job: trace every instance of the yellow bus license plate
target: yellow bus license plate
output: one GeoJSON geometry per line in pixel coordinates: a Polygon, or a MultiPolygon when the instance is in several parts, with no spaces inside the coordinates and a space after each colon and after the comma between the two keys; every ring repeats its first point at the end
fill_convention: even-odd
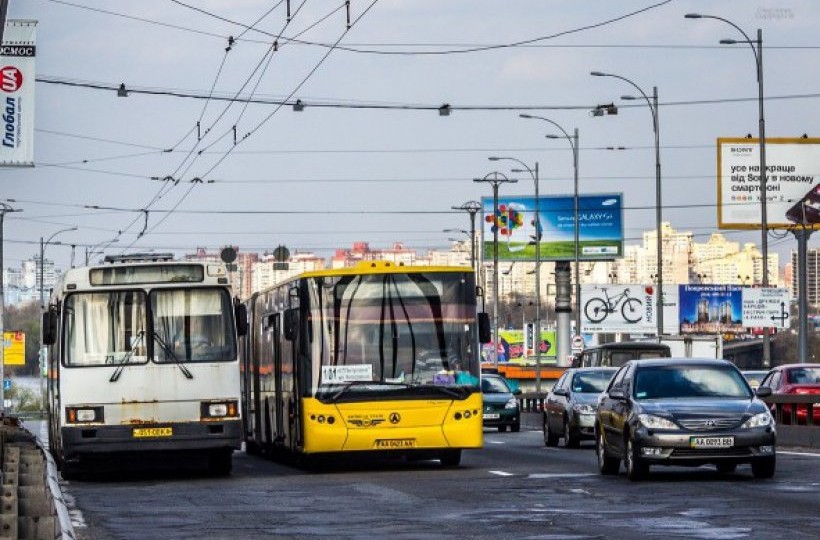
{"type": "Polygon", "coordinates": [[[166,437],[171,437],[173,434],[173,427],[159,427],[157,428],[134,428],[132,434],[134,438],[166,437]]]}
{"type": "Polygon", "coordinates": [[[416,445],[416,439],[377,439],[373,447],[381,449],[395,449],[414,448],[416,445]]]}

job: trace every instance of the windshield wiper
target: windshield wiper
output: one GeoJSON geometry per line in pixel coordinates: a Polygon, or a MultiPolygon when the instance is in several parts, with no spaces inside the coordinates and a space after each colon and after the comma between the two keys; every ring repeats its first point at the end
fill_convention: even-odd
{"type": "Polygon", "coordinates": [[[137,337],[134,341],[130,350],[125,354],[115,370],[110,377],[109,382],[116,382],[120,377],[124,369],[125,365],[129,363],[131,358],[140,342],[143,340],[145,331],[143,330],[139,332],[137,337]]]}
{"type": "Polygon", "coordinates": [[[161,339],[159,335],[155,333],[154,336],[155,340],[160,346],[167,356],[178,366],[185,376],[185,377],[189,379],[193,379],[193,375],[181,362],[170,347],[161,339]]]}
{"type": "Polygon", "coordinates": [[[412,388],[418,389],[429,390],[434,390],[440,393],[454,397],[459,398],[463,398],[467,393],[467,388],[461,386],[453,388],[454,387],[443,386],[432,384],[426,384],[422,385],[417,385],[412,388]]]}
{"type": "Polygon", "coordinates": [[[410,388],[410,385],[401,382],[383,381],[349,381],[347,382],[334,384],[334,386],[339,385],[342,387],[340,388],[327,398],[330,401],[335,401],[350,390],[353,386],[386,386],[393,387],[410,388]]]}

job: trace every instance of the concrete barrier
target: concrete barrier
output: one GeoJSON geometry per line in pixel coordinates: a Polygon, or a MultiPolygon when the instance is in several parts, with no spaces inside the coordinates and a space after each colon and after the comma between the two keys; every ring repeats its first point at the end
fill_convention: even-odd
{"type": "Polygon", "coordinates": [[[0,425],[0,459],[2,463],[2,486],[0,490],[0,540],[30,539],[35,540],[75,540],[74,531],[56,478],[58,473],[50,456],[33,434],[22,428],[16,418],[6,416],[0,425]]]}

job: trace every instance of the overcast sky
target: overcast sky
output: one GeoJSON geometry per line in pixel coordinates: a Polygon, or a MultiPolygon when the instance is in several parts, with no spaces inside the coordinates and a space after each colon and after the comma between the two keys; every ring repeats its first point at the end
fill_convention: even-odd
{"type": "MultiPolygon", "coordinates": [[[[446,0],[350,0],[350,30],[342,0],[290,0],[291,20],[287,23],[286,1],[229,0],[10,0],[9,18],[37,20],[35,168],[2,170],[0,197],[24,212],[6,216],[5,266],[13,266],[39,252],[39,239],[74,225],[80,229],[60,234],[53,240],[76,245],[80,263],[86,248],[117,238],[107,253],[153,249],[178,253],[237,244],[241,251],[261,251],[279,246],[321,253],[362,240],[381,248],[398,241],[419,249],[447,247],[450,228],[469,229],[468,216],[450,208],[491,194],[489,186],[471,181],[497,170],[521,181],[501,188],[504,195],[527,195],[533,192],[532,179],[486,159],[492,155],[513,156],[541,170],[541,194],[572,194],[572,155],[568,141],[544,138],[558,132],[545,122],[518,118],[520,112],[549,117],[569,132],[580,129],[580,193],[622,192],[626,243],[639,243],[643,231],[655,228],[654,138],[649,108],[623,106],[617,116],[591,117],[590,108],[636,92],[621,80],[589,76],[590,71],[606,71],[631,79],[649,95],[658,86],[664,216],[675,229],[692,231],[701,243],[717,230],[716,138],[758,134],[757,81],[751,47],[718,45],[719,39],[743,37],[720,21],[683,19],[689,11],[726,17],[751,35],[763,28],[767,137],[820,136],[820,42],[817,37],[820,3],[810,0],[644,1],[446,0]],[[115,91],[64,85],[59,81],[160,92],[119,97],[115,91]],[[220,97],[252,97],[268,104],[248,104],[173,96],[169,93],[220,97]],[[274,103],[298,99],[306,105],[302,113],[274,103]],[[436,109],[447,102],[452,114],[442,117],[436,109]],[[236,38],[228,53],[228,36],[236,38]]],[[[784,263],[796,243],[790,234],[772,232],[768,243],[784,263]]],[[[46,257],[68,267],[70,248],[51,244],[46,257]]],[[[726,231],[729,240],[760,242],[760,232],[726,231]]]]}

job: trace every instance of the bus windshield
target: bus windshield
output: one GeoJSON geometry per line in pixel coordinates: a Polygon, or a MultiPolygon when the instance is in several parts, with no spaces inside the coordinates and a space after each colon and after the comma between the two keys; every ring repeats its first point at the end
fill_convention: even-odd
{"type": "Polygon", "coordinates": [[[154,343],[154,360],[159,363],[228,361],[236,357],[236,346],[232,331],[233,326],[231,302],[227,291],[220,289],[161,289],[152,291],[150,297],[153,317],[154,343]]]}
{"type": "Polygon", "coordinates": [[[117,292],[80,293],[69,295],[65,301],[65,362],[67,366],[87,366],[111,364],[118,364],[123,361],[131,363],[145,363],[147,359],[147,346],[145,338],[146,310],[146,294],[142,291],[115,291],[117,292]]]}
{"type": "Polygon", "coordinates": [[[308,280],[310,306],[309,310],[308,333],[314,361],[312,373],[312,393],[318,397],[330,397],[368,393],[395,393],[410,389],[429,388],[433,394],[454,395],[453,390],[471,390],[478,387],[480,364],[476,354],[475,293],[468,273],[445,272],[372,274],[312,278],[308,280]]]}

